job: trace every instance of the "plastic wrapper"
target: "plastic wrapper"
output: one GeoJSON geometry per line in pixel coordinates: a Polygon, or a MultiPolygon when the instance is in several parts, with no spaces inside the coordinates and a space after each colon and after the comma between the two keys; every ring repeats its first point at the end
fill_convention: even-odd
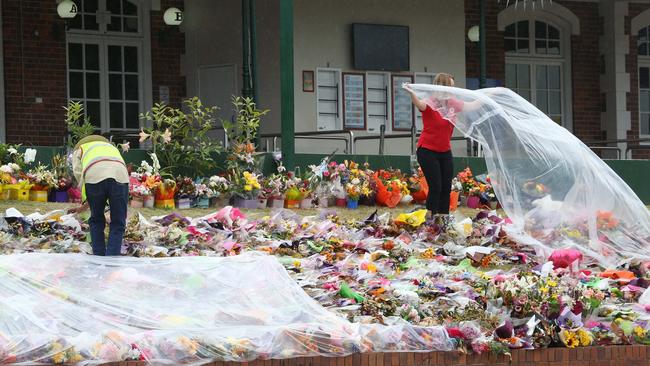
{"type": "Polygon", "coordinates": [[[402,199],[401,190],[397,182],[392,182],[390,187],[391,191],[376,175],[374,178],[376,183],[377,189],[376,200],[378,205],[393,208],[397,207],[400,203],[402,199]]]}
{"type": "Polygon", "coordinates": [[[507,88],[492,88],[475,91],[434,85],[412,84],[412,88],[418,96],[468,137],[479,142],[483,148],[490,177],[496,194],[503,208],[513,223],[508,229],[509,233],[522,241],[535,246],[541,254],[549,255],[553,249],[573,247],[578,248],[592,261],[612,266],[637,259],[650,260],[650,213],[634,192],[611,168],[570,132],[553,121],[523,98],[507,88]]]}
{"type": "Polygon", "coordinates": [[[97,364],[114,361],[145,360],[153,364],[198,364],[213,360],[240,361],[259,359],[277,359],[318,355],[342,356],[358,352],[448,350],[453,348],[443,327],[417,327],[405,322],[389,325],[352,323],[327,310],[305,293],[273,256],[257,253],[248,253],[233,257],[193,257],[154,259],[132,258],[108,258],[71,254],[29,254],[0,256],[0,362],[29,364],[74,363],[97,364]]]}

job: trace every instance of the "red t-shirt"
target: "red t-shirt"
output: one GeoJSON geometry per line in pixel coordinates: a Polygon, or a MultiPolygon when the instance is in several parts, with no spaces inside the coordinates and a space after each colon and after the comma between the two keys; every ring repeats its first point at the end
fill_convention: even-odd
{"type": "MultiPolygon", "coordinates": [[[[446,152],[451,150],[451,139],[454,129],[454,125],[450,122],[442,117],[440,113],[427,104],[426,110],[422,111],[423,127],[417,146],[436,152],[446,152]]],[[[455,112],[461,112],[463,105],[463,101],[453,98],[446,100],[448,108],[453,108],[455,112]]]]}

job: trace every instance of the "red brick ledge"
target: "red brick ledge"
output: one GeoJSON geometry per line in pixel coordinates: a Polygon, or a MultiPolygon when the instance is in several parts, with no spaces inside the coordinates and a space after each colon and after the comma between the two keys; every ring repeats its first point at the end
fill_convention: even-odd
{"type": "MultiPolygon", "coordinates": [[[[563,348],[555,348],[529,351],[521,350],[513,350],[511,360],[505,356],[483,355],[465,355],[454,352],[408,353],[357,354],[343,358],[314,357],[310,358],[300,358],[281,360],[258,360],[250,362],[217,362],[211,363],[205,366],[462,366],[466,365],[479,366],[495,365],[500,366],[650,366],[650,346],[636,346],[629,346],[592,347],[571,349],[563,348]]],[[[131,361],[104,364],[103,366],[147,366],[142,362],[131,361]]]]}

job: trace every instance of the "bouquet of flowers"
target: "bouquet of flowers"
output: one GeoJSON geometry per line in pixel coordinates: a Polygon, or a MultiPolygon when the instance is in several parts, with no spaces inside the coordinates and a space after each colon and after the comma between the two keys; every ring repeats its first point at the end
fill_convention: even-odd
{"type": "Polygon", "coordinates": [[[176,192],[176,198],[181,199],[192,198],[196,197],[197,188],[194,182],[191,178],[185,177],[178,177],[176,180],[177,191],[176,192]]]}
{"type": "Polygon", "coordinates": [[[202,182],[200,182],[195,185],[195,194],[197,198],[202,199],[210,198],[214,196],[214,191],[206,184],[202,182]]]}
{"type": "Polygon", "coordinates": [[[355,178],[351,179],[346,185],[346,192],[348,200],[354,201],[358,201],[361,195],[362,191],[362,183],[360,179],[355,177],[355,178]]]}
{"type": "Polygon", "coordinates": [[[49,170],[43,165],[39,165],[27,174],[27,178],[32,185],[33,183],[33,190],[42,191],[47,191],[52,188],[57,186],[58,182],[53,172],[49,170]]]}
{"type": "Polygon", "coordinates": [[[215,176],[210,177],[208,182],[208,186],[212,191],[215,197],[228,195],[231,187],[229,181],[224,177],[215,175],[215,176]]]}
{"type": "Polygon", "coordinates": [[[261,188],[258,175],[252,173],[244,170],[241,177],[238,177],[233,183],[233,192],[241,198],[249,200],[257,199],[259,195],[259,191],[261,188]]]}

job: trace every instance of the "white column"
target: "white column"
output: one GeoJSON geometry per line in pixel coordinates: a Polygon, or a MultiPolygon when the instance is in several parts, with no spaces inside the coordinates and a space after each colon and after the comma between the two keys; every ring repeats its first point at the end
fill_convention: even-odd
{"type": "MultiPolygon", "coordinates": [[[[628,3],[623,1],[606,0],[599,2],[600,14],[603,18],[604,34],[600,36],[599,45],[600,52],[605,62],[605,73],[601,75],[600,85],[601,91],[605,96],[606,108],[605,112],[601,113],[601,127],[606,133],[607,139],[626,139],[628,131],[631,127],[631,115],[627,108],[627,95],[630,91],[630,75],[626,71],[626,57],[629,52],[629,35],[625,33],[625,19],[628,14],[628,3]]],[[[620,142],[617,146],[621,149],[623,155],[627,144],[620,142]]],[[[613,155],[604,155],[611,157],[613,155]]]]}

